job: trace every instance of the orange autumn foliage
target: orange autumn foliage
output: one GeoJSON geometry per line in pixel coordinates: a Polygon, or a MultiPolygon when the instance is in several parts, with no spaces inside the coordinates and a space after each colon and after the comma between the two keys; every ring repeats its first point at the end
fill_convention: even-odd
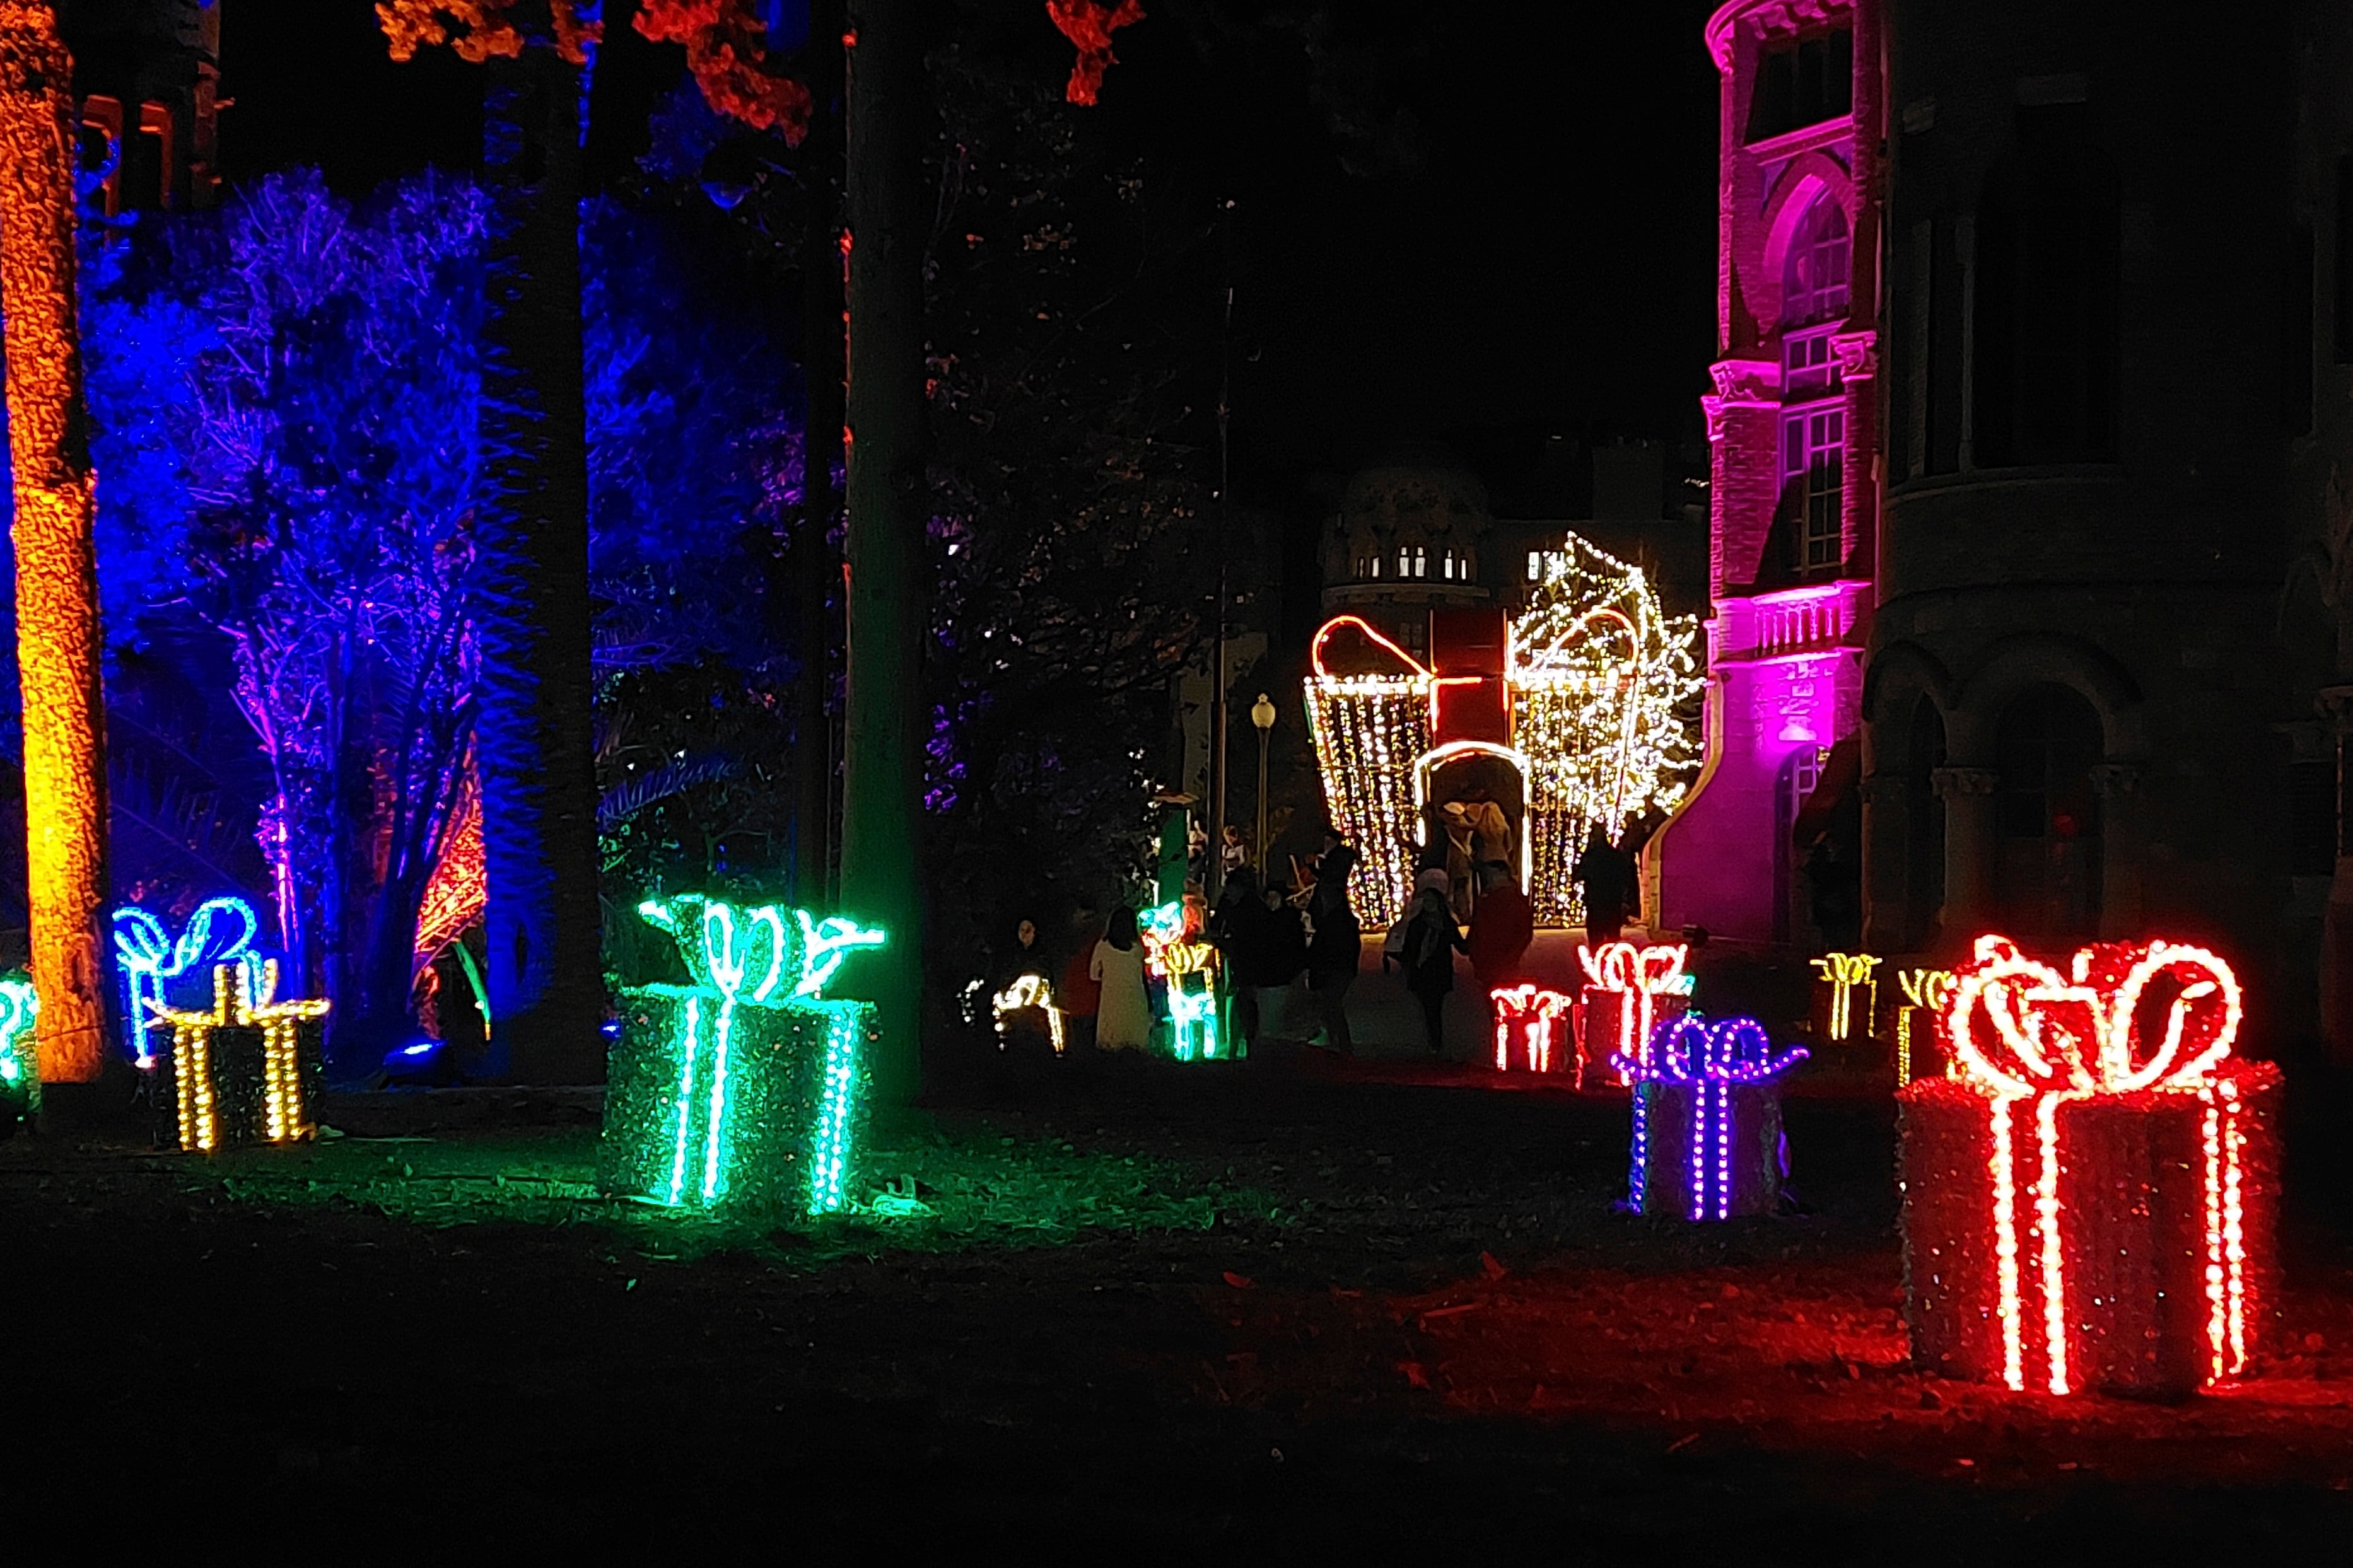
{"type": "MultiPolygon", "coordinates": [[[[511,16],[518,0],[379,0],[375,8],[394,60],[409,61],[419,47],[447,45],[464,60],[479,64],[491,58],[512,58],[521,54],[526,38],[511,16]]],[[[602,21],[581,21],[571,0],[546,0],[554,46],[565,59],[576,66],[586,63],[588,47],[600,40],[602,21]]]]}
{"type": "Polygon", "coordinates": [[[807,133],[814,105],[811,94],[800,81],[769,71],[764,28],[752,0],[642,0],[633,22],[637,31],[653,42],[675,42],[685,46],[688,65],[712,110],[759,130],[780,128],[788,145],[797,145],[807,133]]]}
{"type": "Polygon", "coordinates": [[[1120,0],[1116,6],[1098,0],[1046,0],[1049,17],[1078,51],[1066,88],[1066,101],[1082,106],[1095,105],[1106,68],[1116,61],[1110,35],[1117,29],[1145,18],[1141,0],[1120,0]]]}

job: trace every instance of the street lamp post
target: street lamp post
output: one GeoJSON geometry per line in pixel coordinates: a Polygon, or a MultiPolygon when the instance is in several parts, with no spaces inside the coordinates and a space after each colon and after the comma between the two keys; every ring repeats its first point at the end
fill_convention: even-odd
{"type": "Polygon", "coordinates": [[[1266,693],[1261,692],[1249,712],[1259,736],[1259,762],[1257,784],[1257,829],[1254,842],[1258,874],[1262,887],[1266,872],[1267,843],[1267,803],[1269,737],[1278,711],[1266,693]]]}

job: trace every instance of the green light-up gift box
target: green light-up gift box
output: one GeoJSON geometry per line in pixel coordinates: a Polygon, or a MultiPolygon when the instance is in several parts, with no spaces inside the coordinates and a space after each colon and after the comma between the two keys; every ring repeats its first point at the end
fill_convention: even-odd
{"type": "Polygon", "coordinates": [[[676,936],[693,980],[625,988],[619,1036],[610,1053],[597,1180],[602,1190],[676,1207],[712,1210],[827,1213],[846,1206],[865,1116],[876,1010],[868,1003],[823,999],[822,987],[851,952],[882,944],[884,935],[846,920],[772,905],[743,910],[694,894],[641,904],[640,914],[676,936]]]}

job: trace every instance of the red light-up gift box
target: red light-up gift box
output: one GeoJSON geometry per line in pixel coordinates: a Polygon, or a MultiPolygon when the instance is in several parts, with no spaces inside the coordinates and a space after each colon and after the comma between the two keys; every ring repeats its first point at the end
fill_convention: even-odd
{"type": "Polygon", "coordinates": [[[1573,1048],[1576,1005],[1570,997],[1530,984],[1514,987],[1496,987],[1489,993],[1493,1015],[1494,1066],[1498,1072],[1519,1070],[1540,1074],[1576,1075],[1578,1060],[1573,1048]]]}
{"type": "Polygon", "coordinates": [[[1615,1062],[1641,1059],[1657,1026],[1683,1014],[1693,995],[1693,976],[1684,969],[1689,948],[1682,943],[1639,947],[1630,942],[1579,948],[1579,960],[1587,978],[1579,1010],[1577,1066],[1579,1089],[1625,1086],[1630,1081],[1615,1062]]]}
{"type": "Polygon", "coordinates": [[[1942,1023],[1961,1076],[1915,1080],[1897,1094],[1907,1310],[1915,1365],[1939,1374],[2062,1394],[2089,1389],[2172,1398],[2242,1373],[2261,1346],[2273,1292],[2281,1076],[2272,1066],[2229,1060],[2240,1019],[2240,989],[2226,964],[2204,950],[2162,942],[2084,949],[2066,973],[2022,955],[2005,938],[1984,937],[1961,972],[1942,1023]]]}

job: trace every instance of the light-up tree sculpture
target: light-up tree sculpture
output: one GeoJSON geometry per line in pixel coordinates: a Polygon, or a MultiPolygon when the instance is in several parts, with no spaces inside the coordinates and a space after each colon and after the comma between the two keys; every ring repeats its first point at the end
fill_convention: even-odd
{"type": "Polygon", "coordinates": [[[588,574],[588,495],[582,363],[578,236],[586,66],[601,30],[600,0],[385,0],[376,10],[396,59],[439,43],[491,68],[485,99],[484,158],[499,206],[487,275],[481,413],[486,484],[476,513],[474,628],[480,654],[475,733],[487,879],[486,946],[492,1014],[491,1070],[539,1081],[588,1081],[599,1075],[601,990],[588,574]]]}
{"type": "Polygon", "coordinates": [[[28,902],[34,980],[42,1001],[36,1030],[39,1074],[49,1084],[94,1081],[106,1056],[104,984],[99,927],[106,895],[107,820],[99,605],[93,542],[95,477],[89,454],[77,312],[71,65],[50,3],[0,2],[0,311],[5,318],[6,397],[14,489],[19,671],[23,695],[28,902]]]}

